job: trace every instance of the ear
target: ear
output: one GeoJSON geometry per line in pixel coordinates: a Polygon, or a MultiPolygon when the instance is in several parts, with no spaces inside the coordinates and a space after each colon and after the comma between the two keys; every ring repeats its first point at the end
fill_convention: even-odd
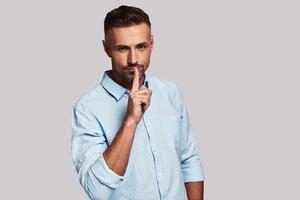
{"type": "Polygon", "coordinates": [[[104,40],[102,40],[103,46],[105,51],[109,58],[110,57],[111,57],[110,49],[106,41],[104,40]]]}
{"type": "Polygon", "coordinates": [[[153,34],[151,34],[150,44],[151,48],[152,51],[154,44],[153,34]]]}

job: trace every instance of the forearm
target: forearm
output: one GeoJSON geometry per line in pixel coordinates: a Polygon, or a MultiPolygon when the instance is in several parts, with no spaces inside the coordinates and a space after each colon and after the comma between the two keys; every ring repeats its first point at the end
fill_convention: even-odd
{"type": "Polygon", "coordinates": [[[203,200],[204,192],[204,183],[203,181],[200,181],[196,182],[189,182],[185,183],[186,190],[187,192],[188,200],[203,200]]]}
{"type": "Polygon", "coordinates": [[[139,72],[137,67],[134,67],[135,73],[134,78],[132,83],[132,87],[128,97],[127,110],[126,116],[122,126],[116,135],[112,143],[106,150],[103,155],[105,161],[109,168],[113,171],[119,175],[124,176],[127,166],[132,145],[137,125],[141,119],[144,113],[149,106],[152,92],[150,89],[144,89],[140,90],[139,72]]]}
{"type": "Polygon", "coordinates": [[[116,136],[109,147],[108,147],[104,153],[103,157],[104,157],[106,163],[110,169],[119,175],[123,176],[126,170],[132,145],[136,128],[137,125],[135,123],[128,121],[125,120],[122,126],[116,135],[116,136]]]}

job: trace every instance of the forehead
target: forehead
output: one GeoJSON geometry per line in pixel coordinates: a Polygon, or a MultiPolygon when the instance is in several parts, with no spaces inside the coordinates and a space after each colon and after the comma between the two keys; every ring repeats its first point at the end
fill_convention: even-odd
{"type": "Polygon", "coordinates": [[[149,26],[147,24],[143,23],[142,24],[130,26],[128,27],[114,27],[109,30],[106,36],[106,39],[109,40],[111,44],[116,45],[122,44],[125,45],[133,45],[138,43],[150,41],[151,33],[149,26]]]}

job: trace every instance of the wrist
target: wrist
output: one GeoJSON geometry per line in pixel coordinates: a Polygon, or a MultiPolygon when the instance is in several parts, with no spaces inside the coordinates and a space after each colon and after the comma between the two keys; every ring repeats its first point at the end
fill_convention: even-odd
{"type": "Polygon", "coordinates": [[[123,123],[124,126],[129,127],[136,127],[137,126],[137,122],[134,121],[134,120],[130,118],[126,118],[123,123]]]}

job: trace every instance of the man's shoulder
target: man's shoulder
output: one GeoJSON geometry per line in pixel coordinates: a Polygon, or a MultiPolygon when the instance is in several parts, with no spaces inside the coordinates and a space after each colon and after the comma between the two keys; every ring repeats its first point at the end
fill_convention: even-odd
{"type": "Polygon", "coordinates": [[[174,82],[174,81],[162,79],[154,76],[149,76],[150,84],[151,84],[150,87],[152,86],[155,89],[164,90],[170,92],[176,92],[178,91],[178,87],[177,83],[174,82]]]}
{"type": "Polygon", "coordinates": [[[154,95],[155,99],[161,103],[160,105],[167,105],[165,106],[171,105],[173,109],[174,108],[178,109],[179,113],[181,111],[182,101],[182,97],[178,84],[175,82],[170,80],[160,79],[161,78],[151,76],[149,79],[150,80],[150,89],[154,90],[153,91],[153,95],[154,93],[157,95],[154,95]]]}
{"type": "Polygon", "coordinates": [[[100,83],[87,92],[78,98],[74,105],[75,108],[80,108],[84,109],[89,108],[89,107],[97,102],[101,102],[101,99],[103,99],[103,88],[100,83]]]}
{"type": "Polygon", "coordinates": [[[149,77],[150,83],[150,89],[151,89],[155,90],[152,92],[158,92],[160,97],[168,99],[171,102],[175,102],[175,104],[180,104],[182,97],[179,85],[173,81],[169,80],[161,79],[157,77],[151,76],[149,77]]]}

